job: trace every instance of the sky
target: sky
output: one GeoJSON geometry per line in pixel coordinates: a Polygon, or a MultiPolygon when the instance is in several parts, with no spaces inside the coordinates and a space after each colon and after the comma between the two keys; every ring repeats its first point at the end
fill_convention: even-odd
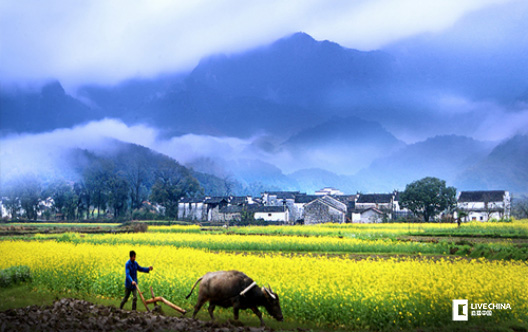
{"type": "MultiPolygon", "coordinates": [[[[318,40],[331,40],[349,48],[364,50],[375,50],[414,36],[439,33],[451,27],[462,18],[477,12],[494,8],[522,6],[523,0],[331,0],[248,1],[240,0],[198,0],[194,1],[150,0],[96,0],[92,1],[74,0],[19,0],[17,1],[0,1],[0,81],[21,83],[58,78],[67,89],[84,83],[113,84],[131,77],[153,77],[161,73],[191,70],[203,57],[218,53],[235,53],[270,43],[282,37],[300,31],[306,32],[318,40]]],[[[508,17],[499,17],[497,26],[508,21],[508,17]]],[[[490,35],[489,25],[481,25],[481,29],[490,35]]]]}
{"type": "MultiPolygon", "coordinates": [[[[253,0],[198,0],[192,1],[154,0],[46,0],[0,0],[0,82],[1,86],[39,84],[56,78],[72,96],[77,87],[88,84],[113,85],[131,78],[152,78],[164,74],[190,71],[204,58],[217,53],[236,54],[265,45],[296,32],[305,32],[317,40],[330,40],[348,48],[366,51],[381,49],[408,61],[420,71],[421,60],[428,66],[438,60],[438,73],[453,71],[444,85],[455,89],[427,88],[406,90],[404,100],[417,107],[410,110],[404,102],[397,113],[390,107],[378,113],[376,119],[364,104],[359,105],[364,112],[356,115],[368,120],[378,121],[399,139],[411,144],[435,135],[462,134],[478,139],[498,142],[518,133],[528,133],[528,101],[514,105],[508,102],[528,91],[528,0],[253,0]],[[479,71],[486,71],[485,80],[479,80],[479,71]]],[[[103,147],[108,137],[145,146],[170,156],[184,164],[202,158],[221,159],[226,156],[233,160],[244,158],[264,160],[280,168],[285,174],[309,167],[325,167],[339,174],[351,174],[368,165],[371,160],[365,160],[364,164],[340,160],[341,153],[317,154],[310,150],[302,161],[285,152],[268,153],[258,148],[258,142],[268,138],[256,134],[252,137],[218,137],[194,134],[162,139],[159,129],[142,124],[125,123],[118,119],[106,119],[34,135],[21,133],[2,138],[0,153],[2,177],[7,177],[6,170],[21,173],[34,171],[33,166],[53,172],[59,168],[61,150],[76,147],[91,149],[103,147]]],[[[330,96],[335,106],[351,107],[350,93],[330,96]]],[[[397,106],[399,99],[388,100],[397,106]]]]}

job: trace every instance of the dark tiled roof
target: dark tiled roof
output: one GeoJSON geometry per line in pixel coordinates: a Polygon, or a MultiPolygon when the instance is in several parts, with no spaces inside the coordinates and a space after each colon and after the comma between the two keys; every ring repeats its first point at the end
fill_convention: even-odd
{"type": "Polygon", "coordinates": [[[179,203],[200,203],[204,202],[205,198],[184,198],[180,199],[179,203]]]}
{"type": "Polygon", "coordinates": [[[351,211],[351,213],[357,213],[361,214],[370,210],[371,210],[379,214],[383,214],[384,213],[380,210],[374,207],[369,207],[371,208],[361,209],[356,209],[356,208],[351,211]]]}
{"type": "Polygon", "coordinates": [[[222,213],[240,213],[245,209],[241,206],[237,205],[231,205],[229,206],[228,206],[220,208],[219,212],[222,213]]]}
{"type": "Polygon", "coordinates": [[[360,194],[359,198],[357,202],[358,203],[390,203],[392,200],[393,194],[360,194]]]}
{"type": "Polygon", "coordinates": [[[322,196],[312,195],[296,195],[295,198],[295,203],[308,203],[312,201],[317,199],[318,198],[322,196]]]}
{"type": "Polygon", "coordinates": [[[222,202],[223,201],[227,202],[227,198],[223,197],[213,197],[206,199],[204,203],[209,204],[218,204],[222,202]]]}
{"type": "Polygon", "coordinates": [[[346,204],[350,202],[355,202],[356,196],[357,195],[338,195],[334,196],[331,196],[338,200],[346,204]]]}
{"type": "Polygon", "coordinates": [[[307,204],[314,204],[318,202],[329,206],[340,211],[344,213],[346,213],[346,206],[342,206],[345,205],[334,198],[333,198],[329,196],[318,196],[320,197],[316,200],[309,203],[307,204]]]}
{"type": "Polygon", "coordinates": [[[320,198],[319,199],[319,200],[332,207],[343,212],[346,212],[346,205],[343,203],[332,197],[328,196],[324,196],[320,198]]]}
{"type": "Polygon", "coordinates": [[[458,202],[496,202],[503,201],[505,193],[505,191],[501,190],[497,190],[495,191],[462,191],[459,197],[458,202]]]}
{"type": "Polygon", "coordinates": [[[284,208],[279,206],[260,206],[253,211],[256,212],[262,212],[266,213],[279,212],[284,212],[284,208]]]}
{"type": "Polygon", "coordinates": [[[247,203],[246,202],[246,196],[234,196],[230,198],[229,203],[233,205],[238,205],[247,203]]]}

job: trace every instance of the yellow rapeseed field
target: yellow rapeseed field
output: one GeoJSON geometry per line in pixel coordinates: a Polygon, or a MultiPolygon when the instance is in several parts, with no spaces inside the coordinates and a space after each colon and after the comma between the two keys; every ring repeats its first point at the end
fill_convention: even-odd
{"type": "MultiPolygon", "coordinates": [[[[428,234],[446,234],[469,233],[477,235],[482,234],[512,235],[519,234],[528,235],[528,220],[513,220],[513,222],[481,222],[475,221],[462,223],[460,227],[455,223],[390,223],[368,224],[350,223],[352,224],[322,224],[298,226],[294,227],[288,226],[252,226],[248,227],[210,228],[219,232],[227,232],[245,234],[291,235],[333,236],[356,237],[390,237],[413,234],[413,235],[428,234]]],[[[149,226],[149,232],[191,232],[198,233],[201,227],[197,226],[181,226],[149,226]]]]}
{"type": "Polygon", "coordinates": [[[16,265],[26,265],[31,268],[35,285],[60,290],[72,290],[116,298],[116,305],[124,290],[124,265],[128,258],[128,251],[134,249],[137,253],[137,261],[143,266],[154,265],[154,271],[149,275],[141,274],[139,278],[140,286],[146,291],[150,285],[159,294],[189,310],[196,301],[196,294],[189,301],[184,298],[197,278],[209,271],[237,269],[246,273],[261,285],[269,284],[280,296],[285,320],[300,322],[308,321],[324,326],[382,329],[389,326],[403,328],[446,324],[451,322],[451,300],[456,299],[467,299],[471,302],[494,303],[509,303],[512,310],[494,310],[492,317],[471,317],[470,319],[493,323],[512,320],[524,323],[528,322],[528,266],[526,262],[453,259],[406,258],[351,260],[347,258],[307,255],[213,253],[206,250],[160,246],[123,244],[96,244],[47,241],[0,241],[0,269],[16,265]]]}

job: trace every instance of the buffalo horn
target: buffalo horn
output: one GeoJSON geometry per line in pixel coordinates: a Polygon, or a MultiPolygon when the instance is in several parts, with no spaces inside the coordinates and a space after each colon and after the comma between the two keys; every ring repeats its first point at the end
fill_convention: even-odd
{"type": "Polygon", "coordinates": [[[269,288],[268,290],[269,286],[268,284],[268,288],[264,287],[263,287],[270,297],[275,300],[276,298],[276,296],[272,293],[270,289],[269,288]]]}
{"type": "Polygon", "coordinates": [[[240,294],[241,296],[245,295],[245,293],[249,291],[252,287],[254,287],[257,283],[254,281],[253,283],[243,290],[240,294]]]}

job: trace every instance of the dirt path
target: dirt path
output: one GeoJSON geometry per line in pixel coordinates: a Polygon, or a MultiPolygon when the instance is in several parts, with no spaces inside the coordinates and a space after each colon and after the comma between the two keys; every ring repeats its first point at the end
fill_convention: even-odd
{"type": "Polygon", "coordinates": [[[271,329],[233,325],[229,323],[219,323],[207,321],[194,320],[190,318],[181,318],[164,316],[157,312],[135,312],[122,310],[112,307],[94,304],[86,301],[74,299],[62,299],[54,302],[53,306],[33,306],[17,309],[10,309],[0,313],[0,332],[7,331],[124,331],[196,331],[219,332],[245,332],[271,331],[271,329]]]}

